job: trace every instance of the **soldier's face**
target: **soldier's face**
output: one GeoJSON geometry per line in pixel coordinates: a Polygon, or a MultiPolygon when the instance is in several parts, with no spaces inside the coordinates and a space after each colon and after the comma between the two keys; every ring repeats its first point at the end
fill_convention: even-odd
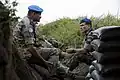
{"type": "Polygon", "coordinates": [[[85,23],[81,23],[80,25],[80,29],[82,33],[86,33],[89,29],[89,25],[88,25],[85,23]]]}
{"type": "Polygon", "coordinates": [[[40,22],[41,16],[41,14],[39,13],[34,13],[33,16],[33,21],[40,22]]]}

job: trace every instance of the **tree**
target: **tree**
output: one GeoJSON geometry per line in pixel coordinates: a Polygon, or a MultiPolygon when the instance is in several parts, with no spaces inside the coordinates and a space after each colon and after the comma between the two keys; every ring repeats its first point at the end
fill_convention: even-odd
{"type": "Polygon", "coordinates": [[[21,18],[16,16],[16,10],[17,12],[16,7],[18,4],[19,3],[15,0],[12,2],[9,1],[11,0],[5,0],[3,3],[5,7],[6,7],[10,14],[9,13],[10,21],[10,25],[13,27],[16,23],[17,21],[18,23],[18,19],[21,18]]]}

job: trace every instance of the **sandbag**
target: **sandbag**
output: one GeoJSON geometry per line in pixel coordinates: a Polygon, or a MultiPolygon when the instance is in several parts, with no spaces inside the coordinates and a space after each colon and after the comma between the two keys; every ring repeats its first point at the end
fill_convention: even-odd
{"type": "Polygon", "coordinates": [[[110,64],[108,63],[113,64],[114,64],[118,63],[119,65],[120,61],[119,63],[120,57],[120,52],[108,52],[100,53],[96,51],[95,51],[93,52],[92,53],[93,57],[97,60],[98,63],[105,64],[110,64]]]}
{"type": "Polygon", "coordinates": [[[91,74],[89,72],[85,78],[87,80],[89,80],[91,78],[91,74]]]}
{"type": "Polygon", "coordinates": [[[98,52],[120,52],[120,41],[116,41],[115,43],[115,41],[103,42],[98,39],[96,39],[92,41],[91,44],[94,50],[98,52]]]}
{"type": "Polygon", "coordinates": [[[71,71],[71,72],[75,74],[75,76],[86,76],[89,71],[89,66],[87,64],[83,63],[79,63],[79,64],[76,68],[71,71]]]}
{"type": "Polygon", "coordinates": [[[92,31],[92,34],[102,41],[106,41],[115,40],[120,40],[120,27],[118,26],[105,26],[107,27],[102,27],[97,29],[94,31],[92,31]]]}
{"type": "Polygon", "coordinates": [[[102,65],[100,64],[96,62],[98,61],[93,61],[92,63],[95,68],[99,73],[100,74],[103,76],[120,76],[119,71],[120,73],[120,64],[115,64],[117,65],[113,64],[115,65],[108,64],[106,65],[102,65]]]}
{"type": "Polygon", "coordinates": [[[100,73],[101,73],[103,66],[96,61],[98,60],[96,60],[92,62],[93,67],[94,65],[95,70],[96,70],[100,73]]]}
{"type": "Polygon", "coordinates": [[[91,73],[91,77],[95,80],[103,80],[103,77],[100,76],[96,70],[95,70],[91,73]]]}
{"type": "Polygon", "coordinates": [[[90,78],[89,80],[95,80],[91,78],[90,78]]]}
{"type": "Polygon", "coordinates": [[[102,76],[97,73],[99,72],[95,70],[91,73],[91,78],[92,76],[93,80],[120,80],[120,77],[111,76],[105,77],[102,76]]]}
{"type": "Polygon", "coordinates": [[[120,80],[120,77],[109,76],[107,77],[103,77],[97,73],[99,72],[95,70],[91,73],[91,78],[92,76],[93,80],[120,80]]]}
{"type": "Polygon", "coordinates": [[[95,70],[95,68],[92,64],[89,68],[89,73],[90,73],[95,70]]]}

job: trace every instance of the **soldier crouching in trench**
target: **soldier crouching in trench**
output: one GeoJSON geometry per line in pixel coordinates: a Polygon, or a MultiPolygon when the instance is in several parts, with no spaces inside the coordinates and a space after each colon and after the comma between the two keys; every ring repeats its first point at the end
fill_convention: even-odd
{"type": "Polygon", "coordinates": [[[92,48],[89,42],[89,39],[87,39],[90,34],[89,33],[93,30],[92,27],[92,23],[90,19],[86,18],[85,18],[81,20],[80,23],[80,28],[81,32],[85,35],[85,38],[83,44],[84,42],[84,47],[81,49],[76,49],[75,53],[76,51],[76,53],[72,55],[72,59],[71,57],[67,62],[67,66],[69,67],[68,75],[71,74],[69,75],[75,79],[73,80],[75,80],[79,79],[84,80],[86,75],[87,75],[88,71],[88,64],[89,66],[92,60],[93,60],[92,56],[88,55],[90,54],[88,53],[92,51],[92,48]],[[83,64],[84,63],[86,64],[83,64]]]}
{"type": "Polygon", "coordinates": [[[78,51],[75,55],[76,55],[75,58],[77,60],[73,60],[72,65],[71,63],[70,68],[71,72],[75,67],[77,65],[76,62],[73,61],[79,61],[84,62],[88,64],[90,64],[90,60],[86,58],[90,58],[86,56],[88,55],[84,55],[86,54],[90,53],[88,52],[92,50],[90,49],[92,49],[90,44],[88,42],[87,36],[88,37],[90,32],[93,30],[92,27],[92,23],[90,19],[85,18],[81,20],[80,23],[80,29],[83,34],[84,36],[85,34],[85,38],[83,42],[84,44],[83,48],[79,50],[78,51]]]}
{"type": "Polygon", "coordinates": [[[20,52],[20,54],[19,54],[21,58],[22,59],[28,63],[29,63],[29,64],[33,69],[37,69],[37,70],[44,79],[45,77],[45,80],[49,80],[48,79],[51,73],[51,69],[53,65],[52,62],[51,64],[52,61],[57,63],[57,59],[58,60],[60,59],[58,58],[56,53],[57,53],[57,50],[56,49],[52,49],[48,48],[48,49],[43,48],[39,48],[35,47],[39,45],[36,44],[36,23],[40,21],[41,17],[41,13],[43,12],[43,9],[36,5],[32,5],[28,7],[29,11],[28,10],[28,15],[24,17],[21,21],[22,22],[19,22],[13,31],[14,43],[17,47],[20,52]],[[56,61],[50,59],[54,54],[55,58],[56,61]],[[49,58],[50,60],[51,62],[49,62],[49,58]]]}

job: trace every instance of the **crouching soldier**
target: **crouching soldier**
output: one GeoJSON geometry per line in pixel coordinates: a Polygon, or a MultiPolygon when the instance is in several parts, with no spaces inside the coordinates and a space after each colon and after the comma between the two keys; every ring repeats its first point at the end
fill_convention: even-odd
{"type": "MultiPolygon", "coordinates": [[[[51,63],[45,60],[43,56],[38,53],[36,45],[36,26],[37,22],[39,22],[41,18],[41,14],[43,11],[43,9],[36,5],[32,5],[28,7],[29,10],[27,16],[24,17],[17,25],[13,31],[14,43],[15,45],[16,43],[16,46],[20,54],[19,55],[21,58],[23,60],[29,64],[29,66],[30,66],[34,69],[36,70],[37,68],[37,72],[41,74],[39,75],[42,75],[42,77],[47,78],[49,77],[51,69],[50,71],[50,69],[52,65],[51,63]]],[[[45,80],[47,80],[46,78],[45,80]]]]}
{"type": "Polygon", "coordinates": [[[90,19],[86,18],[85,18],[81,20],[80,23],[80,29],[83,34],[85,37],[84,42],[83,40],[84,46],[84,47],[78,50],[72,57],[69,61],[69,69],[70,73],[75,74],[76,78],[78,76],[86,76],[86,75],[88,71],[88,65],[90,65],[90,64],[93,59],[89,53],[90,52],[92,51],[92,48],[90,44],[90,40],[89,42],[90,39],[88,39],[91,31],[93,30],[92,27],[92,23],[90,19]]]}

